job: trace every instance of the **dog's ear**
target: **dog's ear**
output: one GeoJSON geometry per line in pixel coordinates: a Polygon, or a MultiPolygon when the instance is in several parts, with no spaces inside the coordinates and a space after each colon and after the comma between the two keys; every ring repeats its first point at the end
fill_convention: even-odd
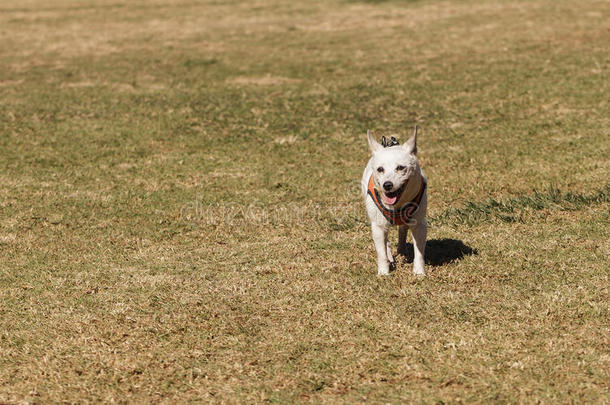
{"type": "Polygon", "coordinates": [[[370,130],[367,130],[367,138],[369,146],[370,149],[373,154],[382,149],[384,149],[382,145],[376,141],[370,132],[370,130]]]}
{"type": "Polygon", "coordinates": [[[418,129],[417,124],[415,127],[413,136],[406,141],[403,147],[410,153],[414,155],[417,155],[417,141],[418,129]]]}

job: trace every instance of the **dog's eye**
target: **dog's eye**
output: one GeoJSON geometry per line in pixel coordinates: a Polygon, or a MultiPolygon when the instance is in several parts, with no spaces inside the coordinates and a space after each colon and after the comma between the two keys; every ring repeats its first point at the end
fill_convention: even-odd
{"type": "Polygon", "coordinates": [[[383,173],[384,172],[384,168],[382,167],[378,167],[377,170],[379,173],[383,173]]]}
{"type": "Polygon", "coordinates": [[[400,165],[396,167],[396,171],[401,171],[405,169],[405,166],[400,165]]]}

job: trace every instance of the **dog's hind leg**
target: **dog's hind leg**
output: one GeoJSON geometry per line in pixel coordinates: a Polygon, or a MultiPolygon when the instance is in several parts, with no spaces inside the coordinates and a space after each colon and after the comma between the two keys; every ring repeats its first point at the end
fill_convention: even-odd
{"type": "Polygon", "coordinates": [[[408,230],[407,226],[406,225],[402,225],[398,227],[398,241],[397,252],[399,255],[403,255],[403,256],[407,254],[406,245],[406,241],[408,230]]]}
{"type": "Polygon", "coordinates": [[[425,220],[418,222],[415,226],[410,228],[413,236],[414,254],[413,269],[413,273],[417,275],[425,275],[424,264],[424,258],[426,242],[427,232],[427,225],[425,220]]]}

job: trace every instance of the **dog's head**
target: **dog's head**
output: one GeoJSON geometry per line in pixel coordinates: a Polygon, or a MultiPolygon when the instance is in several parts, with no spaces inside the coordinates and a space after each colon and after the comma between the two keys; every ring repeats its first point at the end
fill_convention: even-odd
{"type": "Polygon", "coordinates": [[[408,181],[411,176],[418,171],[417,150],[417,126],[414,134],[405,144],[386,147],[383,146],[375,140],[369,131],[367,131],[367,137],[369,146],[372,153],[372,164],[374,181],[377,187],[381,192],[384,203],[389,206],[393,206],[398,203],[408,181]]]}

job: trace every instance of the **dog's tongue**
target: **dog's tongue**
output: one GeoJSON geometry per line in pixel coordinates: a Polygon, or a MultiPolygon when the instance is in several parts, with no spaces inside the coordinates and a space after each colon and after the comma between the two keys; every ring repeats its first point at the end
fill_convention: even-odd
{"type": "Polygon", "coordinates": [[[387,204],[393,205],[396,201],[397,200],[397,196],[391,197],[386,196],[388,195],[384,195],[384,199],[387,204]]]}

